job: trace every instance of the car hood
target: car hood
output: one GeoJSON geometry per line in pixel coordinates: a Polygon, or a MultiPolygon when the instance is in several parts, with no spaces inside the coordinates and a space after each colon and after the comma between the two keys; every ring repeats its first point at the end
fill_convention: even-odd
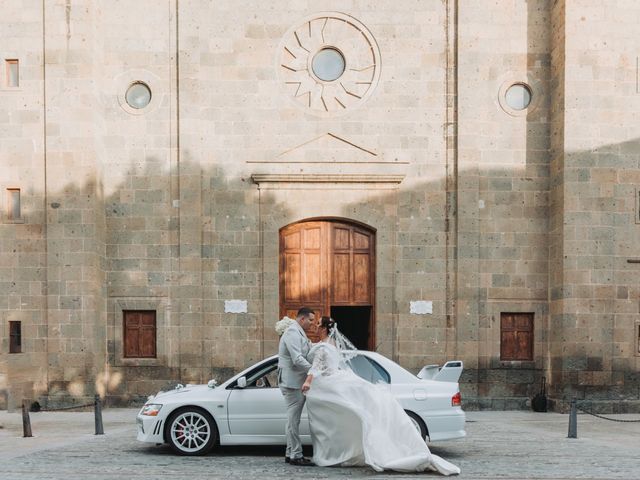
{"type": "Polygon", "coordinates": [[[178,387],[172,390],[166,391],[160,391],[151,399],[148,401],[170,401],[186,394],[192,394],[189,396],[195,395],[212,390],[208,385],[202,384],[204,385],[189,385],[182,387],[178,387]]]}

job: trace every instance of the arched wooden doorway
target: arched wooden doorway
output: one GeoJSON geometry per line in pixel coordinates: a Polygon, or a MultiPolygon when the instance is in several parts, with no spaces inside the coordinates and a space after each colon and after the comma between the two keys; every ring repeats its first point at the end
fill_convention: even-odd
{"type": "Polygon", "coordinates": [[[294,318],[298,309],[303,306],[313,308],[317,316],[330,315],[337,321],[340,329],[358,348],[375,350],[375,231],[361,224],[340,219],[313,219],[286,226],[280,230],[280,315],[294,318]]]}

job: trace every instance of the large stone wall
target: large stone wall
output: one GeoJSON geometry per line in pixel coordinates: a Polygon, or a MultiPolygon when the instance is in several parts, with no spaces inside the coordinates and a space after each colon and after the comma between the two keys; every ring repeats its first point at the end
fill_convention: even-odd
{"type": "Polygon", "coordinates": [[[539,375],[544,371],[547,348],[549,138],[550,15],[549,2],[542,1],[463,5],[459,11],[458,102],[459,107],[458,216],[459,247],[458,252],[458,343],[464,352],[472,352],[473,359],[466,363],[466,379],[477,388],[477,396],[491,403],[491,399],[504,399],[508,406],[520,406],[539,389],[539,375]],[[534,359],[529,362],[500,362],[500,324],[502,312],[534,312],[534,359]],[[528,109],[518,112],[504,102],[505,89],[517,82],[528,84],[532,92],[532,103],[528,109]]]}
{"type": "Polygon", "coordinates": [[[550,357],[557,397],[572,395],[597,401],[616,399],[623,406],[630,401],[638,402],[640,358],[638,348],[638,301],[637,264],[627,262],[638,258],[637,190],[639,174],[637,158],[640,129],[636,118],[640,98],[638,88],[637,52],[640,42],[634,30],[640,9],[636,3],[623,1],[605,5],[594,2],[580,6],[568,1],[565,6],[563,77],[564,92],[562,155],[561,203],[554,206],[562,215],[563,221],[557,225],[562,244],[562,256],[555,266],[562,280],[552,299],[562,306],[555,319],[556,345],[550,357]]]}
{"type": "Polygon", "coordinates": [[[47,287],[46,230],[44,218],[45,186],[45,175],[43,167],[44,131],[41,6],[38,2],[13,3],[3,6],[3,14],[0,20],[0,35],[2,39],[2,75],[0,79],[0,205],[2,209],[0,216],[0,404],[6,406],[13,395],[20,401],[23,391],[44,390],[47,385],[46,355],[48,339],[47,318],[47,287]],[[9,355],[9,321],[21,321],[23,334],[23,350],[30,353],[25,355],[9,355]],[[20,188],[22,218],[12,221],[8,219],[8,203],[7,188],[20,188]],[[8,88],[5,79],[5,59],[19,59],[20,78],[18,88],[8,88]]]}
{"type": "Polygon", "coordinates": [[[342,218],[365,224],[376,230],[376,348],[411,370],[457,357],[465,362],[462,390],[468,408],[523,408],[545,375],[557,400],[576,395],[622,408],[638,400],[638,290],[636,264],[626,262],[637,254],[638,104],[635,22],[639,11],[634,2],[618,0],[614,8],[547,0],[482,3],[409,1],[389,2],[288,2],[186,2],[105,2],[39,2],[9,2],[0,24],[0,59],[19,58],[21,67],[20,89],[0,88],[0,160],[3,215],[0,219],[0,405],[12,407],[25,396],[63,404],[100,393],[119,403],[134,402],[172,383],[200,382],[227,375],[277,350],[273,326],[279,315],[279,229],[307,218],[342,218]],[[323,112],[316,94],[307,107],[281,66],[294,29],[331,12],[373,46],[377,76],[368,91],[337,114],[323,112]],[[157,310],[157,359],[128,359],[123,355],[123,310],[157,310]],[[500,319],[503,312],[534,313],[534,359],[525,363],[500,360],[500,319]],[[534,95],[529,109],[517,112],[504,103],[505,88],[522,81],[534,95]],[[22,188],[24,223],[11,223],[5,218],[4,189],[22,188]],[[134,81],[146,82],[152,93],[150,106],[137,111],[126,104],[125,91],[134,81]],[[23,321],[23,354],[8,354],[8,321],[23,321]],[[432,301],[432,315],[411,314],[410,301],[432,301]],[[247,300],[247,313],[225,313],[225,300],[247,300]]]}

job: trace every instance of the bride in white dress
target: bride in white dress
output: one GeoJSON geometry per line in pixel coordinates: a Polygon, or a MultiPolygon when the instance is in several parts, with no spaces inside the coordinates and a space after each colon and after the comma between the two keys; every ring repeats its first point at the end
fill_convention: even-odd
{"type": "Polygon", "coordinates": [[[419,472],[431,469],[445,475],[459,474],[461,469],[439,457],[431,454],[424,440],[416,430],[409,418],[385,385],[374,385],[359,377],[345,364],[355,353],[355,348],[337,329],[331,317],[322,317],[317,325],[321,341],[313,346],[308,357],[313,358],[312,367],[302,388],[307,397],[307,407],[312,438],[315,464],[321,466],[370,466],[377,471],[390,470],[402,472],[419,472]]]}

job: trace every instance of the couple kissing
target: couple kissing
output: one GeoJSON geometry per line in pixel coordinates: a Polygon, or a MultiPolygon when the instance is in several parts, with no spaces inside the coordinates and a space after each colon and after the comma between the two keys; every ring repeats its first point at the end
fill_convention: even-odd
{"type": "Polygon", "coordinates": [[[401,406],[386,386],[372,384],[355,374],[348,364],[357,354],[356,348],[338,329],[335,320],[325,316],[316,319],[312,309],[303,307],[298,310],[295,320],[281,335],[278,354],[278,382],[287,407],[286,443],[285,462],[298,466],[369,466],[377,471],[390,470],[404,472],[436,471],[444,475],[460,474],[459,468],[438,456],[431,454],[424,440],[416,430],[401,406]],[[312,460],[304,458],[299,431],[300,417],[306,401],[314,455],[312,460]],[[313,345],[305,334],[316,325],[320,341],[313,345]]]}

